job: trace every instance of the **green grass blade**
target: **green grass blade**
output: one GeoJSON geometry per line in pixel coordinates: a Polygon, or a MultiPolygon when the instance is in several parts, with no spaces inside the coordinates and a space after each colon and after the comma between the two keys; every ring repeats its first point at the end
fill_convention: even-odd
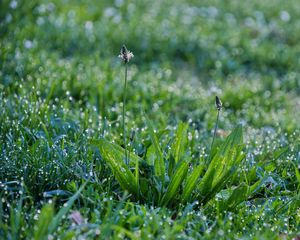
{"type": "Polygon", "coordinates": [[[297,167],[295,167],[295,172],[296,178],[299,184],[300,184],[300,173],[297,167]]]}
{"type": "Polygon", "coordinates": [[[154,167],[155,175],[159,176],[162,178],[164,178],[165,172],[165,168],[163,154],[161,149],[159,145],[159,142],[152,126],[152,124],[151,122],[145,114],[146,121],[148,128],[148,129],[152,143],[155,149],[156,154],[156,158],[154,162],[154,167]]]}
{"type": "Polygon", "coordinates": [[[182,156],[184,152],[185,145],[187,141],[187,133],[188,125],[189,124],[180,122],[177,128],[175,139],[172,145],[171,150],[172,155],[174,156],[175,164],[177,164],[182,156]]]}
{"type": "Polygon", "coordinates": [[[79,189],[64,205],[55,216],[52,220],[49,226],[48,230],[48,234],[52,234],[57,228],[59,224],[62,219],[71,208],[76,199],[77,199],[82,191],[86,185],[88,181],[86,181],[79,189]]]}
{"type": "Polygon", "coordinates": [[[182,202],[187,202],[192,192],[195,188],[199,178],[203,170],[203,166],[199,165],[193,171],[188,177],[184,188],[183,191],[182,198],[182,202]]]}
{"type": "MultiPolygon", "coordinates": [[[[104,139],[99,139],[101,140],[92,141],[92,144],[97,146],[98,147],[102,157],[107,162],[111,169],[118,182],[124,191],[125,190],[126,190],[136,196],[138,195],[138,186],[135,177],[123,160],[124,154],[124,150],[120,151],[115,146],[104,139]]],[[[131,158],[135,158],[132,156],[135,154],[131,154],[131,158]]]]}
{"type": "Polygon", "coordinates": [[[161,207],[162,206],[165,206],[169,204],[174,198],[174,197],[178,191],[178,189],[186,177],[186,176],[188,169],[188,162],[184,161],[182,161],[176,169],[172,177],[169,185],[167,189],[160,202],[161,207]]]}
{"type": "Polygon", "coordinates": [[[48,228],[53,218],[54,214],[54,209],[52,204],[46,204],[42,209],[40,214],[39,217],[37,224],[34,229],[35,229],[34,234],[34,239],[37,240],[47,239],[48,233],[48,228]]]}

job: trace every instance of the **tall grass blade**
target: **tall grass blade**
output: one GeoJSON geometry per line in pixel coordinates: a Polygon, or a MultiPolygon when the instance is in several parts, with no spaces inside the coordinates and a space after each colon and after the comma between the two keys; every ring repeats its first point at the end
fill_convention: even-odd
{"type": "Polygon", "coordinates": [[[174,198],[177,192],[178,194],[178,189],[186,177],[188,169],[188,162],[184,161],[181,161],[177,167],[171,179],[171,181],[166,191],[161,200],[159,205],[163,206],[167,206],[174,198]]]}
{"type": "Polygon", "coordinates": [[[151,140],[153,145],[155,149],[156,154],[156,158],[154,162],[154,171],[156,176],[160,176],[163,180],[164,178],[165,172],[165,168],[163,154],[161,149],[159,145],[159,142],[152,126],[152,124],[148,117],[145,114],[146,121],[148,128],[151,140]]]}
{"type": "Polygon", "coordinates": [[[57,228],[59,224],[62,219],[71,208],[73,204],[79,196],[82,191],[86,185],[88,181],[86,181],[78,190],[64,205],[54,217],[50,223],[48,230],[48,234],[52,234],[57,228]]]}
{"type": "Polygon", "coordinates": [[[52,204],[46,204],[42,209],[40,214],[39,217],[37,224],[34,229],[35,229],[34,234],[34,239],[36,240],[40,240],[47,239],[48,233],[48,228],[53,218],[54,214],[54,209],[52,204]]]}
{"type": "Polygon", "coordinates": [[[200,165],[196,167],[195,168],[191,174],[187,177],[187,180],[183,190],[182,197],[182,202],[187,202],[193,190],[195,189],[200,176],[203,170],[203,166],[200,165]]]}
{"type": "Polygon", "coordinates": [[[177,164],[184,153],[185,143],[186,145],[187,139],[187,133],[188,125],[189,124],[180,122],[177,128],[175,139],[173,145],[172,143],[171,152],[175,160],[175,164],[177,164]]]}

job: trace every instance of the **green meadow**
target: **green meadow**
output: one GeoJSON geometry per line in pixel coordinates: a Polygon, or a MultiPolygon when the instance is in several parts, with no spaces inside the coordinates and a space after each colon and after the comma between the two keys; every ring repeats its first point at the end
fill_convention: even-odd
{"type": "Polygon", "coordinates": [[[155,0],[151,1],[105,0],[52,0],[0,0],[0,239],[186,239],[300,239],[300,5],[298,0],[254,0],[250,1],[228,0],[155,0]]]}

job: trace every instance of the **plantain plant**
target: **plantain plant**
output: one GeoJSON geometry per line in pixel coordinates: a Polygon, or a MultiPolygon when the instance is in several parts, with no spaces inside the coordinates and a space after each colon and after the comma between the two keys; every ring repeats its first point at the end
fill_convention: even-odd
{"type": "MultiPolygon", "coordinates": [[[[236,127],[219,148],[215,148],[214,142],[216,135],[220,112],[222,105],[220,98],[216,96],[216,108],[218,112],[209,156],[205,161],[192,159],[187,153],[187,137],[188,123],[179,123],[169,151],[166,155],[160,144],[158,135],[154,131],[151,121],[145,116],[149,136],[151,140],[151,145],[147,148],[148,153],[144,159],[127,149],[126,139],[125,116],[126,89],[127,77],[127,64],[133,55],[124,45],[119,56],[125,62],[125,81],[123,97],[123,120],[124,148],[116,144],[108,142],[106,139],[93,140],[91,143],[99,148],[102,158],[109,166],[114,176],[123,190],[129,192],[135,200],[142,202],[151,203],[157,206],[172,206],[177,203],[185,203],[189,201],[198,201],[202,204],[208,203],[219,192],[223,189],[237,170],[240,162],[244,159],[243,148],[243,135],[241,126],[236,127]],[[147,159],[149,155],[152,159],[147,159]]],[[[246,191],[244,187],[241,187],[242,193],[246,191]]],[[[237,203],[232,200],[233,204],[237,203]]],[[[236,194],[238,190],[233,192],[236,194]]],[[[232,201],[230,197],[228,201],[232,201]]]]}
{"type": "Polygon", "coordinates": [[[236,127],[219,148],[207,167],[200,160],[198,165],[192,166],[191,156],[186,156],[187,131],[188,125],[185,123],[180,123],[177,128],[176,134],[168,158],[165,157],[151,123],[147,118],[148,131],[151,138],[152,145],[155,150],[155,160],[152,164],[131,152],[129,165],[124,163],[124,149],[118,145],[107,141],[103,138],[97,140],[93,140],[92,144],[98,147],[103,158],[108,164],[120,186],[124,190],[132,194],[133,198],[142,202],[152,203],[158,206],[172,206],[172,204],[180,202],[183,203],[197,200],[203,204],[214,198],[217,193],[223,189],[233,175],[237,170],[240,162],[244,159],[244,155],[242,150],[243,146],[242,126],[236,127]],[[134,174],[135,166],[139,167],[138,171],[140,175],[138,183],[134,174]],[[136,162],[140,163],[137,166],[136,162]]]}

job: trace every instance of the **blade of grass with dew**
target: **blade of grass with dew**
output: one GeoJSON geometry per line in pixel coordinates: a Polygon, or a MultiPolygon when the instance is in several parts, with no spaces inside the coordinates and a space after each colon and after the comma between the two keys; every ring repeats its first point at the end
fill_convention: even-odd
{"type": "Polygon", "coordinates": [[[181,161],[177,167],[172,177],[169,185],[161,200],[159,205],[163,206],[167,206],[174,198],[174,197],[178,191],[177,191],[180,186],[186,177],[188,169],[188,162],[185,161],[181,161]]]}
{"type": "Polygon", "coordinates": [[[23,198],[22,196],[19,200],[16,208],[12,207],[10,209],[10,213],[11,217],[10,219],[11,227],[12,239],[18,239],[18,235],[19,236],[22,224],[23,221],[24,223],[24,218],[22,214],[23,198]]]}
{"type": "Polygon", "coordinates": [[[198,180],[204,168],[200,165],[199,164],[187,178],[187,180],[184,187],[182,195],[182,202],[187,202],[193,190],[196,188],[198,180]]]}
{"type": "Polygon", "coordinates": [[[98,139],[100,140],[95,140],[91,141],[93,145],[95,145],[99,148],[101,155],[105,161],[109,164],[110,168],[112,171],[118,182],[123,190],[126,190],[136,196],[138,195],[138,185],[137,185],[135,177],[123,160],[124,152],[124,150],[120,151],[116,149],[114,145],[103,139],[98,139]]]}
{"type": "Polygon", "coordinates": [[[155,149],[156,154],[156,158],[154,162],[154,167],[155,175],[159,176],[163,179],[164,178],[165,170],[164,160],[162,151],[159,145],[159,142],[152,126],[152,124],[148,117],[145,114],[146,121],[148,128],[148,129],[152,143],[155,149]]]}
{"type": "Polygon", "coordinates": [[[57,228],[60,222],[65,215],[71,208],[73,204],[79,196],[82,191],[88,182],[87,180],[78,190],[64,205],[54,217],[53,217],[51,222],[50,222],[48,230],[48,234],[52,234],[57,228]]]}
{"type": "Polygon", "coordinates": [[[41,210],[41,212],[39,216],[38,221],[34,229],[34,239],[37,240],[47,239],[48,233],[48,228],[53,218],[54,214],[54,209],[52,204],[46,204],[41,210]]]}
{"type": "MultiPolygon", "coordinates": [[[[8,239],[9,231],[9,229],[7,223],[6,224],[3,220],[3,217],[0,217],[0,234],[3,238],[4,239],[8,239]]],[[[1,200],[0,203],[0,216],[4,216],[3,204],[1,200]]]]}
{"type": "Polygon", "coordinates": [[[180,122],[177,128],[175,139],[171,147],[171,152],[174,157],[175,163],[176,164],[178,163],[184,152],[185,145],[187,141],[187,133],[188,125],[189,124],[180,122]]]}

